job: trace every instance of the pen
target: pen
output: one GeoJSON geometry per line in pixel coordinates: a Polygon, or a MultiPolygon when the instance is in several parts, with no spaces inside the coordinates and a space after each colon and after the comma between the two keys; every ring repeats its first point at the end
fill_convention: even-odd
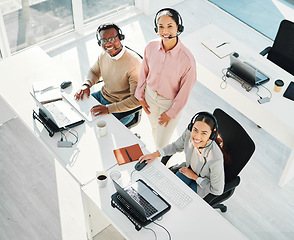
{"type": "Polygon", "coordinates": [[[231,42],[225,42],[217,46],[215,47],[218,48],[226,44],[229,44],[231,42]]]}
{"type": "Polygon", "coordinates": [[[133,161],[128,152],[126,148],[125,150],[131,162],[133,161]]]}

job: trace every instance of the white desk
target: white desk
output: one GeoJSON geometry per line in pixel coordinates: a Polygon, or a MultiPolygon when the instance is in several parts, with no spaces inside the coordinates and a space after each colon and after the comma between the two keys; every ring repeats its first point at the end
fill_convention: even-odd
{"type": "MultiPolygon", "coordinates": [[[[196,194],[165,166],[157,160],[149,164],[152,164],[168,177],[168,178],[193,199],[193,201],[183,208],[178,207],[163,194],[145,178],[138,172],[133,173],[133,182],[140,178],[153,188],[171,204],[171,210],[165,214],[163,216],[162,220],[156,222],[165,227],[170,233],[173,239],[194,239],[194,237],[198,239],[246,239],[242,234],[215,210],[212,208],[196,194]]],[[[94,180],[82,188],[82,190],[89,199],[99,208],[110,221],[121,233],[126,239],[135,240],[147,240],[154,239],[154,236],[152,232],[143,228],[139,231],[135,230],[134,225],[117,209],[113,208],[110,204],[110,197],[115,191],[114,185],[110,179],[105,188],[99,188],[96,180],[94,180]]],[[[124,177],[128,177],[123,182],[128,182],[130,173],[133,171],[135,163],[129,163],[121,166],[116,166],[109,171],[109,173],[114,170],[120,171],[124,177]]],[[[167,233],[161,228],[152,223],[146,227],[153,229],[156,233],[158,239],[168,239],[167,233]]]]}
{"type": "MultiPolygon", "coordinates": [[[[279,186],[284,186],[294,175],[294,101],[287,99],[282,96],[290,82],[294,81],[294,77],[268,60],[244,45],[214,25],[209,25],[185,37],[183,41],[192,52],[198,61],[197,69],[198,73],[198,79],[202,84],[222,98],[228,103],[264,129],[291,149],[291,153],[279,181],[279,186]],[[215,36],[219,36],[232,44],[234,49],[245,59],[270,77],[270,81],[263,85],[272,91],[272,97],[270,102],[264,104],[260,104],[256,101],[260,98],[256,95],[257,89],[253,88],[250,92],[246,92],[236,80],[228,77],[227,86],[224,90],[219,87],[222,82],[222,69],[229,67],[229,57],[220,59],[200,43],[215,36]],[[277,93],[273,91],[275,79],[282,79],[285,84],[281,92],[277,93]]],[[[270,94],[260,86],[259,94],[264,97],[270,94]]]]}
{"type": "MultiPolygon", "coordinates": [[[[58,148],[57,143],[61,137],[60,133],[56,133],[53,137],[49,137],[48,133],[38,121],[32,119],[32,110],[37,106],[29,93],[32,89],[32,83],[36,81],[43,80],[57,79],[61,82],[66,81],[73,81],[75,86],[79,85],[74,78],[67,73],[59,66],[43,51],[40,48],[36,47],[30,49],[15,56],[1,61],[0,68],[1,90],[1,95],[15,111],[24,121],[38,136],[55,155],[60,162],[72,175],[81,186],[95,178],[95,174],[97,170],[108,169],[117,163],[112,150],[118,148],[138,143],[142,148],[146,145],[134,135],[112,115],[104,115],[90,122],[87,121],[83,124],[74,128],[78,133],[79,139],[78,143],[71,148],[58,148]],[[96,134],[95,129],[95,123],[99,120],[105,120],[108,125],[108,134],[100,139],[96,134]],[[107,159],[107,161],[101,161],[101,159],[107,159]]],[[[75,140],[69,133],[68,135],[69,140],[75,140]]],[[[68,89],[74,94],[75,88],[68,89]]]]}
{"type": "MultiPolygon", "coordinates": [[[[108,135],[102,138],[97,138],[93,129],[96,121],[91,122],[87,122],[75,128],[79,133],[79,143],[72,148],[68,149],[61,149],[56,146],[57,142],[60,138],[57,134],[50,138],[47,132],[42,126],[35,123],[32,117],[32,109],[36,106],[29,92],[31,89],[31,83],[38,80],[60,79],[61,81],[74,80],[46,54],[40,48],[35,47],[0,62],[1,95],[22,119],[30,130],[35,132],[37,136],[46,147],[51,151],[62,166],[66,169],[82,188],[82,195],[75,198],[81,198],[85,216],[87,212],[84,199],[85,196],[92,202],[127,239],[149,239],[153,237],[153,232],[148,232],[144,229],[138,232],[122,213],[110,206],[110,197],[114,190],[113,186],[109,182],[107,188],[103,189],[98,188],[95,180],[93,180],[96,171],[100,169],[109,169],[109,171],[117,169],[121,171],[126,170],[130,172],[133,168],[135,163],[127,164],[120,166],[116,165],[116,161],[112,152],[113,149],[137,143],[144,147],[144,144],[117,120],[111,115],[103,116],[100,118],[105,120],[111,128],[108,128],[108,135]]],[[[187,239],[194,235],[208,239],[225,238],[244,239],[245,237],[219,214],[207,204],[164,166],[158,162],[152,163],[172,179],[181,189],[185,188],[189,195],[193,198],[193,202],[183,209],[179,209],[172,205],[172,209],[165,215],[160,223],[169,229],[174,239],[187,239]],[[213,231],[211,231],[211,226],[213,226],[213,231]]],[[[150,226],[157,232],[158,239],[163,239],[167,237],[164,231],[154,226],[150,226]]],[[[89,226],[87,226],[88,234],[88,238],[92,238],[89,232],[89,226]]],[[[143,152],[147,154],[147,150],[143,147],[143,152]]],[[[134,174],[135,179],[141,176],[134,174]]],[[[63,228],[71,229],[70,225],[63,228]]],[[[62,218],[68,218],[63,213],[62,218]]],[[[73,212],[78,210],[73,208],[73,212]]],[[[80,217],[80,209],[78,209],[80,217]]]]}

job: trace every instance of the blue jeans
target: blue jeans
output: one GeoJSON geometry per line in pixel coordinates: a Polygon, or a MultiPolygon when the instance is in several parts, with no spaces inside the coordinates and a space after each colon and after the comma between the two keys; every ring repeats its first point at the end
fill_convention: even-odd
{"type": "Polygon", "coordinates": [[[197,185],[196,181],[193,180],[187,177],[183,174],[178,171],[177,170],[176,174],[182,181],[190,187],[193,191],[197,193],[197,185]]]}
{"type": "MultiPolygon", "coordinates": [[[[132,121],[135,116],[135,113],[134,113],[131,115],[125,117],[121,119],[120,119],[120,115],[121,117],[122,113],[113,113],[113,114],[116,118],[120,120],[121,124],[122,122],[125,126],[126,125],[130,122],[132,121]]],[[[100,91],[90,94],[103,105],[111,104],[112,103],[108,101],[102,96],[101,91],[100,91]]]]}

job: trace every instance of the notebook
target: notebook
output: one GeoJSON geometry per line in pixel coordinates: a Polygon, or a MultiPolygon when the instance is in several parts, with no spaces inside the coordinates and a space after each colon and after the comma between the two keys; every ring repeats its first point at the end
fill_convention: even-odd
{"type": "Polygon", "coordinates": [[[71,106],[62,100],[59,100],[52,102],[44,104],[41,104],[37,99],[32,93],[30,93],[39,108],[39,113],[43,115],[41,116],[51,120],[53,124],[55,124],[57,129],[60,131],[69,128],[82,124],[85,121],[70,107],[71,106]]]}
{"type": "Polygon", "coordinates": [[[75,100],[74,95],[75,94],[64,92],[63,91],[62,95],[83,117],[90,122],[100,116],[93,116],[90,111],[93,106],[100,105],[100,103],[90,94],[89,98],[88,98],[85,96],[83,100],[75,100]]]}
{"type": "Polygon", "coordinates": [[[114,185],[116,189],[116,194],[112,195],[112,198],[119,202],[129,216],[136,220],[144,226],[155,220],[170,210],[171,206],[168,202],[164,200],[161,196],[150,187],[141,179],[140,179],[135,182],[131,184],[124,188],[120,186],[117,182],[113,180],[114,185]]]}
{"type": "Polygon", "coordinates": [[[238,57],[234,56],[234,54],[230,54],[230,66],[229,70],[242,79],[248,83],[253,86],[262,84],[268,81],[269,81],[269,77],[268,77],[253,66],[246,62],[242,60],[238,57]]]}
{"type": "Polygon", "coordinates": [[[115,156],[119,165],[120,165],[134,161],[136,161],[140,158],[139,157],[143,155],[142,151],[138,143],[127,147],[125,147],[118,149],[113,150],[115,156]]]}

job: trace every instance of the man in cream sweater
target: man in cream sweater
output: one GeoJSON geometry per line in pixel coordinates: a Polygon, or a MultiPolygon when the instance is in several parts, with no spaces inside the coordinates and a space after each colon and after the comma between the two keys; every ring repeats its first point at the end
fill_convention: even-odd
{"type": "Polygon", "coordinates": [[[139,102],[134,96],[137,85],[141,61],[140,57],[134,52],[125,48],[121,42],[124,38],[121,30],[116,24],[103,24],[98,27],[96,34],[99,46],[100,46],[105,50],[98,57],[97,61],[90,69],[80,90],[75,95],[75,100],[83,100],[84,96],[89,97],[90,93],[90,88],[102,78],[104,83],[100,91],[93,93],[92,96],[98,100],[101,104],[95,106],[91,109],[91,113],[95,116],[112,113],[116,117],[126,126],[134,118],[134,114],[120,119],[121,112],[125,112],[131,110],[140,106],[139,102]]]}

